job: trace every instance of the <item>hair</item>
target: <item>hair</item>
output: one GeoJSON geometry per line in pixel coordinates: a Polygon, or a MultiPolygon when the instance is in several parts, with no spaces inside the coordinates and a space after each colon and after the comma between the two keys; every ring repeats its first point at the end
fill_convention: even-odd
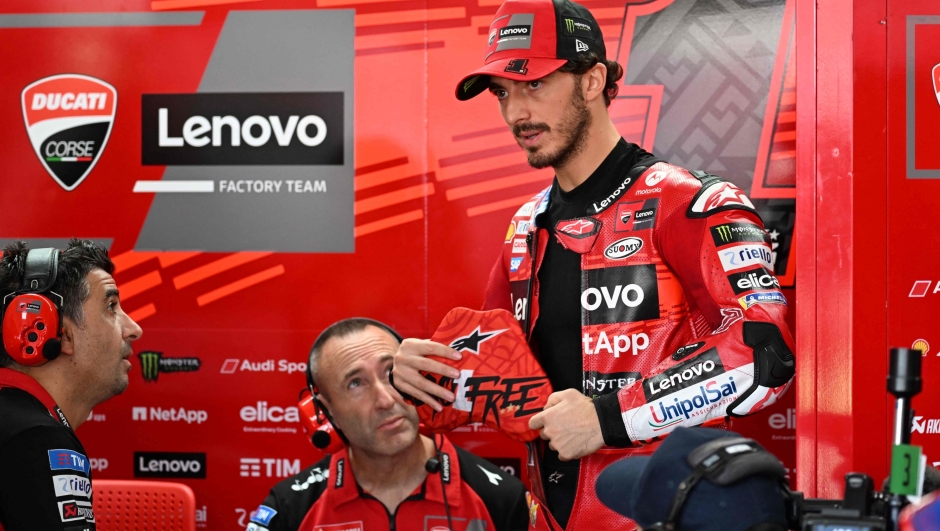
{"type": "MultiPolygon", "coordinates": [[[[84,324],[82,306],[89,296],[91,290],[86,277],[93,269],[100,269],[109,274],[113,274],[114,266],[105,248],[91,241],[73,238],[59,254],[55,281],[50,290],[62,296],[62,306],[59,310],[61,318],[68,318],[80,327],[84,324]]],[[[16,241],[4,248],[0,266],[0,296],[5,296],[22,288],[26,259],[29,248],[26,241],[16,241]]],[[[16,362],[0,347],[0,367],[8,367],[16,362]]]]}
{"type": "Polygon", "coordinates": [[[607,74],[604,95],[605,105],[609,107],[612,99],[616,97],[619,92],[619,88],[618,81],[623,77],[624,73],[622,66],[615,61],[607,59],[602,60],[593,52],[589,52],[582,57],[576,60],[568,60],[558,71],[574,74],[579,77],[582,76],[599,63],[603,63],[607,68],[607,74]]]}
{"type": "Polygon", "coordinates": [[[401,338],[399,334],[389,326],[376,320],[359,317],[354,317],[341,320],[334,323],[325,329],[317,338],[311,348],[308,361],[308,372],[314,380],[320,357],[324,346],[330,339],[344,337],[348,336],[361,331],[370,326],[378,328],[386,332],[391,336],[400,344],[401,338]]]}

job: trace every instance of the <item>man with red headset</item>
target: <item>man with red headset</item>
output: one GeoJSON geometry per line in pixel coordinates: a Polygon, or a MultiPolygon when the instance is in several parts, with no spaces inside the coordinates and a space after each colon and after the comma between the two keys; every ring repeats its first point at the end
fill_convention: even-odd
{"type": "Polygon", "coordinates": [[[414,407],[407,404],[388,380],[401,338],[394,330],[380,322],[362,318],[350,318],[331,325],[315,340],[309,357],[308,384],[318,408],[325,413],[346,445],[301,473],[277,484],[251,517],[248,531],[405,530],[470,530],[523,531],[529,524],[527,493],[521,482],[487,461],[456,447],[442,435],[431,438],[418,433],[418,416],[414,407]]]}
{"type": "Polygon", "coordinates": [[[121,309],[118,289],[112,276],[114,267],[105,249],[90,241],[73,239],[64,250],[27,248],[24,241],[6,246],[0,265],[0,295],[2,302],[2,350],[0,354],[0,480],[0,529],[7,531],[36,530],[92,531],[96,528],[93,510],[90,461],[74,430],[87,418],[92,408],[127,389],[132,342],[140,338],[143,330],[121,309]]]}

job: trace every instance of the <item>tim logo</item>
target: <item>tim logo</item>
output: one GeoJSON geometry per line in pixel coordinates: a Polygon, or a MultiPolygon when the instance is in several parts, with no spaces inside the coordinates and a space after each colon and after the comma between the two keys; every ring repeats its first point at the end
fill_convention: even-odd
{"type": "Polygon", "coordinates": [[[117,92],[114,87],[104,81],[89,76],[74,74],[64,74],[43,78],[28,85],[21,94],[22,110],[30,142],[42,165],[54,180],[67,191],[74,190],[90,173],[104,149],[110,134],[116,111],[117,92]]]}

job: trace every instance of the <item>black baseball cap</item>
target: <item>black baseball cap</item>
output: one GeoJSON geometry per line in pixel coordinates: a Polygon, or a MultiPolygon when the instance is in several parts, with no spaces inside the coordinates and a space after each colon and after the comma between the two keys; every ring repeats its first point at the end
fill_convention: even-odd
{"type": "Polygon", "coordinates": [[[496,14],[489,31],[484,66],[465,76],[457,85],[456,96],[459,100],[467,100],[488,89],[490,75],[519,81],[536,80],[551,74],[570,60],[576,60],[593,53],[601,60],[606,60],[606,51],[601,30],[593,16],[585,7],[569,0],[506,0],[496,14]]]}
{"type": "MultiPolygon", "coordinates": [[[[634,521],[644,528],[667,520],[679,484],[688,478],[694,470],[688,461],[688,456],[699,447],[716,439],[742,437],[736,433],[724,430],[700,428],[676,428],[652,455],[627,458],[609,465],[599,476],[595,487],[598,498],[610,509],[634,521]]],[[[780,479],[769,474],[747,476],[732,484],[721,486],[713,483],[706,477],[692,487],[676,523],[682,531],[742,531],[760,523],[773,523],[787,529],[786,506],[780,487],[780,479]]]]}

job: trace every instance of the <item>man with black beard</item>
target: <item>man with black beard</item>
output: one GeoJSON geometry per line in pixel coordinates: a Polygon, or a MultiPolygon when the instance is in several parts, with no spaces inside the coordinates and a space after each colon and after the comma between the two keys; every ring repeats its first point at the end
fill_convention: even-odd
{"type": "MultiPolygon", "coordinates": [[[[736,186],[716,176],[673,166],[621,138],[607,111],[624,70],[608,57],[597,21],[586,8],[568,0],[507,0],[499,9],[490,27],[484,66],[462,78],[455,96],[464,101],[488,90],[496,98],[502,116],[533,167],[555,169],[554,183],[523,205],[513,217],[502,252],[490,275],[484,307],[509,309],[519,321],[555,390],[544,410],[529,421],[547,443],[529,445],[531,491],[546,504],[558,525],[572,529],[633,529],[635,524],[605,508],[595,497],[593,482],[606,465],[622,457],[653,452],[650,445],[680,426],[722,424],[727,417],[752,414],[776,402],[789,385],[795,370],[792,339],[785,323],[786,301],[774,276],[770,241],[751,202],[736,186]]],[[[429,341],[405,339],[396,355],[393,380],[398,390],[439,409],[456,395],[422,376],[419,370],[458,379],[458,371],[430,357],[460,359],[461,353],[429,341]]]]}

